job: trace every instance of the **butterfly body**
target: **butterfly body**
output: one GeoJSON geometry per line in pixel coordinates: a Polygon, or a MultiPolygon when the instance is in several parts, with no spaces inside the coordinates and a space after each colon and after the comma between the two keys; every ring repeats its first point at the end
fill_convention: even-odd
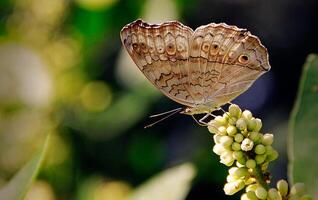
{"type": "Polygon", "coordinates": [[[164,94],[173,100],[187,107],[182,113],[191,115],[196,114],[209,113],[215,110],[219,107],[229,102],[245,91],[252,85],[255,80],[270,69],[267,50],[261,43],[260,40],[245,29],[241,29],[234,26],[230,26],[223,23],[217,24],[213,23],[199,27],[194,31],[190,28],[178,22],[167,22],[160,24],[147,24],[140,19],[125,26],[121,32],[121,38],[122,42],[130,56],[138,67],[152,84],[164,94]]]}

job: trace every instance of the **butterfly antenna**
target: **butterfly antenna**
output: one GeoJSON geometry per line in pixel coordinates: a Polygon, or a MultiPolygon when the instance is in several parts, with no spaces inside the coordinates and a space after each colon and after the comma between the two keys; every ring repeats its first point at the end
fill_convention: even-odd
{"type": "Polygon", "coordinates": [[[179,111],[180,111],[184,108],[177,108],[175,109],[161,113],[149,116],[149,118],[152,118],[160,116],[174,112],[179,111]]]}
{"type": "Polygon", "coordinates": [[[169,114],[168,115],[162,118],[157,121],[146,126],[143,128],[147,128],[151,127],[156,124],[176,114],[180,112],[183,108],[179,108],[172,110],[162,113],[155,115],[149,116],[152,117],[157,117],[165,114],[169,114]]]}

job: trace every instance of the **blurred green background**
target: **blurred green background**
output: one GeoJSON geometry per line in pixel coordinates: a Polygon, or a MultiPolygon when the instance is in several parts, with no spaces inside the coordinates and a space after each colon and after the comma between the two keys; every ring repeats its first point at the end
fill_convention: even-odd
{"type": "Polygon", "coordinates": [[[276,0],[260,1],[250,0],[75,0],[0,0],[0,187],[6,183],[32,156],[35,151],[42,145],[47,134],[51,133],[51,140],[48,153],[38,179],[33,185],[27,197],[28,200],[64,200],[68,199],[85,200],[124,200],[130,192],[156,174],[170,167],[187,162],[193,163],[197,172],[186,199],[231,199],[224,195],[222,189],[226,175],[226,169],[212,151],[212,138],[206,129],[198,126],[190,117],[179,115],[148,129],[142,127],[152,122],[147,116],[175,108],[179,106],[161,94],[147,81],[122,48],[119,33],[123,26],[139,18],[151,23],[156,23],[168,20],[179,20],[192,28],[212,22],[224,22],[246,28],[259,37],[269,51],[272,70],[257,81],[253,87],[234,101],[263,120],[264,130],[276,134],[276,147],[280,153],[280,158],[272,168],[274,180],[286,177],[287,160],[286,153],[287,120],[295,97],[302,64],[307,54],[317,51],[317,15],[318,5],[316,1],[276,0]]]}

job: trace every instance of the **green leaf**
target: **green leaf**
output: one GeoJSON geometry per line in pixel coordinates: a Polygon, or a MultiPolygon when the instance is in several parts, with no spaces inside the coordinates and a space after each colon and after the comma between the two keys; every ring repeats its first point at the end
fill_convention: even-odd
{"type": "Polygon", "coordinates": [[[23,166],[20,170],[4,187],[0,189],[0,199],[11,200],[20,200],[24,199],[25,196],[32,183],[36,177],[40,169],[42,162],[44,158],[45,154],[49,141],[50,136],[48,135],[42,148],[36,153],[32,159],[23,166]]]}
{"type": "Polygon", "coordinates": [[[310,194],[313,195],[314,199],[318,198],[318,172],[317,168],[318,164],[317,154],[318,150],[318,55],[309,55],[305,64],[303,70],[298,93],[298,96],[292,112],[289,124],[289,158],[290,162],[289,167],[289,178],[292,183],[301,182],[305,183],[307,189],[310,194]]]}
{"type": "Polygon", "coordinates": [[[181,200],[185,199],[189,191],[192,179],[193,179],[196,173],[195,167],[191,163],[186,163],[167,170],[161,173],[143,184],[133,192],[129,199],[130,200],[139,200],[143,199],[160,200],[181,200]]]}

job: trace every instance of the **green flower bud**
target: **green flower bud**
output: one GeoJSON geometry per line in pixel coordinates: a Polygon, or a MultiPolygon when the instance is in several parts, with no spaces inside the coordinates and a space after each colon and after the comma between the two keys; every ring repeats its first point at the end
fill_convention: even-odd
{"type": "Polygon", "coordinates": [[[249,169],[254,169],[256,166],[256,161],[252,159],[250,159],[246,161],[246,167],[251,168],[249,169]]]}
{"type": "Polygon", "coordinates": [[[235,104],[231,104],[233,105],[230,105],[228,110],[229,110],[230,115],[234,117],[239,118],[242,112],[239,106],[235,104]]]}
{"type": "Polygon", "coordinates": [[[276,185],[276,186],[282,197],[285,197],[288,193],[288,185],[287,181],[286,181],[282,179],[278,181],[276,185]]]}
{"type": "Polygon", "coordinates": [[[247,125],[246,121],[242,118],[239,118],[236,122],[236,126],[239,130],[243,131],[247,129],[247,125]]]}
{"type": "Polygon", "coordinates": [[[228,123],[231,125],[236,125],[237,119],[236,117],[231,117],[228,119],[228,123]]]}
{"type": "Polygon", "coordinates": [[[234,151],[233,154],[234,159],[237,159],[235,160],[242,158],[243,158],[244,154],[242,151],[234,151]]]}
{"type": "Polygon", "coordinates": [[[267,156],[266,160],[269,161],[269,162],[277,159],[279,155],[277,151],[275,150],[274,150],[269,154],[267,154],[267,156]]]}
{"type": "Polygon", "coordinates": [[[251,117],[253,118],[247,120],[247,128],[249,131],[253,131],[254,130],[256,126],[256,122],[255,118],[251,117]]]}
{"type": "Polygon", "coordinates": [[[301,196],[305,194],[306,190],[305,192],[305,187],[304,183],[297,183],[293,185],[290,192],[293,196],[294,195],[301,196]]]}
{"type": "Polygon", "coordinates": [[[282,198],[280,194],[277,190],[278,189],[272,188],[268,190],[268,195],[267,199],[270,200],[282,200],[282,198]]]}
{"type": "Polygon", "coordinates": [[[229,136],[221,136],[220,141],[220,145],[221,143],[224,147],[228,147],[231,146],[233,142],[233,138],[229,136]]]}
{"type": "Polygon", "coordinates": [[[232,168],[235,168],[231,171],[228,172],[233,176],[237,178],[240,178],[245,177],[249,175],[248,171],[246,167],[239,168],[235,167],[232,168]]]}
{"type": "Polygon", "coordinates": [[[237,128],[235,126],[231,125],[229,125],[226,130],[228,135],[233,136],[237,133],[237,128]]]}
{"type": "Polygon", "coordinates": [[[213,146],[213,152],[218,155],[220,155],[226,151],[228,151],[228,150],[224,148],[224,146],[220,144],[217,144],[213,146]]]}
{"type": "Polygon", "coordinates": [[[260,186],[259,185],[255,191],[256,196],[260,199],[262,199],[262,200],[267,198],[267,191],[262,187],[260,186]]]}
{"type": "Polygon", "coordinates": [[[220,162],[227,166],[231,166],[234,162],[234,157],[233,159],[232,152],[230,151],[226,151],[222,153],[220,157],[221,158],[220,162]]]}
{"type": "Polygon", "coordinates": [[[313,198],[309,195],[305,195],[301,197],[300,200],[313,200],[313,198]]]}
{"type": "Polygon", "coordinates": [[[241,150],[241,145],[238,143],[237,142],[233,142],[231,148],[232,146],[232,150],[237,151],[241,150]]]}
{"type": "Polygon", "coordinates": [[[243,141],[244,137],[242,134],[239,133],[235,135],[234,140],[239,143],[241,143],[243,141]]]}
{"type": "Polygon", "coordinates": [[[220,126],[218,129],[218,130],[217,134],[224,135],[228,134],[227,133],[226,131],[226,127],[224,126],[220,126]]]}
{"type": "Polygon", "coordinates": [[[259,132],[261,130],[262,126],[262,121],[258,118],[256,118],[255,121],[256,121],[256,125],[254,129],[255,132],[259,132]]]}
{"type": "Polygon", "coordinates": [[[255,193],[254,191],[250,191],[246,193],[249,200],[258,200],[258,198],[255,193]]]}
{"type": "Polygon", "coordinates": [[[221,142],[221,137],[223,136],[219,135],[213,135],[213,139],[215,143],[216,144],[220,144],[221,142]]]}
{"type": "MultiPolygon", "coordinates": [[[[244,180],[246,185],[248,185],[252,184],[256,182],[256,179],[252,177],[249,177],[244,180]]],[[[250,171],[249,174],[251,173],[250,171]]]]}
{"type": "Polygon", "coordinates": [[[261,134],[257,132],[253,132],[249,133],[249,136],[248,136],[252,141],[256,143],[260,142],[261,136],[261,134]]]}
{"type": "Polygon", "coordinates": [[[243,189],[245,186],[244,181],[242,180],[235,180],[237,181],[226,183],[224,186],[224,191],[226,195],[232,195],[243,189]]]}
{"type": "Polygon", "coordinates": [[[254,143],[253,141],[248,138],[246,138],[242,141],[241,148],[243,151],[249,151],[253,149],[254,143]]]}
{"type": "Polygon", "coordinates": [[[247,120],[249,120],[253,117],[251,112],[248,110],[244,110],[242,114],[242,117],[246,119],[247,120]]]}
{"type": "Polygon", "coordinates": [[[250,184],[252,185],[248,185],[246,188],[246,192],[252,191],[256,191],[257,187],[258,189],[258,184],[250,184]]]}
{"type": "Polygon", "coordinates": [[[223,115],[223,118],[227,120],[227,122],[230,117],[231,117],[229,112],[225,112],[223,115]]]}
{"type": "Polygon", "coordinates": [[[262,155],[257,155],[255,156],[255,160],[257,164],[261,164],[264,163],[265,159],[266,161],[266,155],[264,154],[262,155]]]}
{"type": "Polygon", "coordinates": [[[223,117],[220,116],[216,116],[214,120],[215,121],[221,126],[223,126],[227,124],[227,120],[223,117]]]}
{"type": "Polygon", "coordinates": [[[246,161],[245,157],[244,157],[237,159],[236,165],[240,168],[241,167],[245,167],[246,161]]]}
{"type": "Polygon", "coordinates": [[[268,168],[269,162],[266,162],[266,159],[265,162],[261,165],[261,169],[262,171],[266,171],[268,168]]]}
{"type": "Polygon", "coordinates": [[[265,146],[261,144],[260,144],[256,146],[254,150],[255,153],[258,154],[264,154],[266,151],[265,146]]]}
{"type": "Polygon", "coordinates": [[[272,146],[268,145],[266,147],[265,145],[266,151],[267,156],[268,155],[272,153],[274,150],[272,146]]]}
{"type": "Polygon", "coordinates": [[[266,146],[268,145],[272,145],[274,136],[272,135],[274,134],[271,134],[267,133],[266,135],[265,133],[262,139],[262,144],[266,146]]]}

